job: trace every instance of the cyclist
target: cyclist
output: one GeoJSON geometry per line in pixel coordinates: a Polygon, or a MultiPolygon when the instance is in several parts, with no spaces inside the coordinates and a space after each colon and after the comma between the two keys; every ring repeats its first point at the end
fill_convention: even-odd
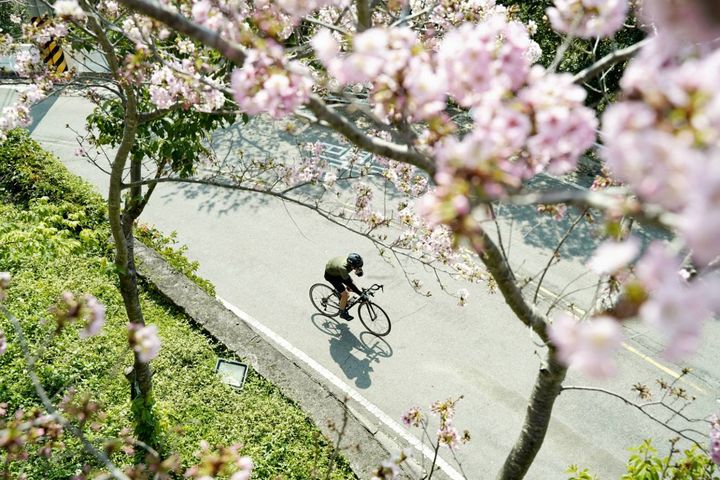
{"type": "Polygon", "coordinates": [[[353,283],[350,273],[354,271],[359,277],[363,277],[363,261],[360,255],[356,253],[351,253],[346,257],[335,257],[328,261],[325,267],[324,278],[331,283],[340,296],[340,317],[348,321],[354,319],[349,314],[346,308],[349,296],[348,291],[349,290],[359,295],[363,292],[353,283]]]}

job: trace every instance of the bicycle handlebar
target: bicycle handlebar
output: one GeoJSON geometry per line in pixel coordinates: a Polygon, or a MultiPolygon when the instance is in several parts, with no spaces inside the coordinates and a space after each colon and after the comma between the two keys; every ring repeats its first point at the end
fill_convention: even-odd
{"type": "Polygon", "coordinates": [[[361,297],[362,296],[367,296],[365,295],[374,296],[373,291],[382,290],[384,290],[383,285],[377,284],[373,284],[372,286],[366,289],[365,288],[361,289],[362,291],[361,297]]]}

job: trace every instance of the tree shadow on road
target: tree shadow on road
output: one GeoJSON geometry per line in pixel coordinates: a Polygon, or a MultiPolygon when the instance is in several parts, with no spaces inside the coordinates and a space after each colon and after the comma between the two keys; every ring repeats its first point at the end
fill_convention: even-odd
{"type": "Polygon", "coordinates": [[[379,363],[381,358],[390,358],[393,354],[393,349],[387,341],[366,331],[357,336],[351,331],[349,326],[346,322],[337,320],[318,314],[312,314],[311,320],[317,329],[329,336],[329,348],[332,359],[340,366],[347,379],[354,380],[355,386],[361,389],[368,389],[372,383],[370,373],[374,371],[371,364],[379,363]]]}
{"type": "MultiPolygon", "coordinates": [[[[538,213],[536,206],[523,206],[508,204],[496,206],[496,214],[507,223],[513,225],[514,234],[513,242],[520,240],[524,243],[540,249],[554,249],[563,238],[581,213],[578,208],[569,207],[562,219],[558,220],[551,215],[538,213]],[[518,232],[523,238],[517,238],[518,232]]],[[[558,253],[561,258],[587,261],[601,242],[605,239],[604,218],[598,211],[593,211],[589,219],[584,219],[575,226],[558,253]]],[[[549,192],[569,189],[578,189],[586,187],[567,183],[560,179],[545,175],[538,175],[527,183],[528,191],[544,191],[549,192]]],[[[632,231],[645,245],[654,239],[669,239],[668,234],[656,228],[635,224],[632,231]]],[[[503,241],[507,241],[509,234],[507,227],[502,226],[503,241]]]]}

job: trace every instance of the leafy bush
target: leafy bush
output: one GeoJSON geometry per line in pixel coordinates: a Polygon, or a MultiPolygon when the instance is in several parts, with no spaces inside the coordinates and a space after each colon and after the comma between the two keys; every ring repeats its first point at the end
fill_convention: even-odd
{"type": "Polygon", "coordinates": [[[172,232],[168,235],[164,234],[153,226],[145,224],[139,224],[135,230],[135,237],[145,245],[152,248],[162,255],[163,257],[174,270],[185,275],[203,290],[210,295],[214,297],[216,292],[213,284],[209,281],[197,275],[196,272],[199,267],[199,263],[195,261],[190,261],[185,255],[187,249],[186,245],[178,245],[176,238],[177,232],[172,232]]]}
{"type": "MultiPolygon", "coordinates": [[[[670,440],[670,454],[665,457],[660,456],[656,448],[654,448],[650,439],[643,441],[641,445],[629,449],[632,453],[627,463],[627,471],[620,479],[625,480],[719,480],[720,476],[716,466],[706,454],[694,446],[683,451],[676,449],[678,438],[670,440]]],[[[592,474],[586,469],[582,469],[575,465],[571,465],[566,472],[571,475],[567,480],[595,480],[599,477],[592,474]]]]}
{"type": "Polygon", "coordinates": [[[106,222],[106,206],[101,196],[94,191],[91,185],[69,172],[63,164],[50,153],[43,150],[41,146],[31,138],[26,130],[17,129],[9,132],[5,141],[0,143],[0,196],[27,206],[32,199],[47,197],[51,203],[64,202],[74,204],[78,210],[85,210],[84,221],[79,227],[93,228],[106,222]]]}
{"type": "MultiPolygon", "coordinates": [[[[94,441],[118,435],[123,429],[131,427],[129,385],[123,376],[122,367],[131,363],[131,353],[127,346],[126,318],[123,303],[116,286],[116,278],[107,257],[94,255],[92,245],[77,239],[61,213],[67,205],[51,205],[47,199],[30,200],[28,209],[18,205],[0,205],[4,225],[0,239],[0,271],[9,268],[14,276],[5,305],[20,319],[34,353],[42,351],[36,367],[43,384],[54,402],[58,403],[69,387],[98,401],[107,416],[95,426],[88,422],[87,435],[94,441]],[[78,338],[79,326],[67,328],[52,339],[53,325],[43,322],[48,307],[65,291],[95,295],[107,307],[107,323],[101,335],[82,341],[78,338]],[[3,240],[14,237],[29,239],[33,246],[17,251],[3,240]]],[[[306,479],[324,475],[331,463],[332,449],[300,409],[283,397],[276,387],[251,371],[242,392],[237,392],[222,383],[213,371],[220,349],[191,327],[183,314],[148,291],[142,291],[141,301],[147,322],[157,325],[163,345],[159,357],[153,362],[156,409],[164,433],[160,440],[162,450],[178,452],[186,465],[192,464],[201,438],[215,445],[244,444],[243,451],[256,462],[255,477],[260,478],[306,479]]],[[[0,403],[8,402],[8,413],[20,407],[27,409],[39,404],[25,370],[25,364],[12,327],[6,317],[1,317],[0,328],[8,336],[8,350],[0,358],[0,403]]],[[[36,454],[21,464],[28,479],[70,479],[85,464],[94,462],[78,447],[76,439],[68,439],[66,449],[48,460],[36,454]]],[[[331,479],[354,478],[345,463],[334,469],[331,479]]],[[[118,452],[114,459],[121,464],[131,462],[133,458],[118,452]]]]}
{"type": "MultiPolygon", "coordinates": [[[[68,172],[62,164],[21,131],[13,131],[0,146],[0,271],[10,271],[13,277],[5,304],[20,320],[33,352],[41,355],[35,369],[54,403],[58,403],[70,387],[97,400],[107,417],[97,422],[88,422],[86,433],[96,444],[131,427],[129,386],[123,375],[123,366],[131,363],[131,353],[127,345],[127,320],[107,242],[109,235],[103,200],[88,184],[68,172]],[[67,328],[54,338],[52,325],[44,321],[49,306],[65,291],[93,295],[107,307],[107,323],[100,336],[81,341],[78,337],[79,327],[67,328]]],[[[300,410],[271,384],[250,369],[243,392],[236,392],[221,382],[213,370],[219,355],[233,356],[191,327],[186,317],[149,287],[140,293],[146,322],[157,325],[163,346],[158,358],[153,361],[155,406],[163,432],[160,439],[161,450],[180,453],[184,465],[193,464],[200,440],[205,439],[212,445],[243,444],[243,452],[255,460],[255,478],[302,479],[324,477],[333,462],[333,452],[327,441],[300,410]]],[[[0,358],[0,403],[7,402],[7,412],[40,406],[26,372],[24,359],[9,321],[0,314],[0,329],[7,335],[8,349],[0,358]]],[[[78,474],[85,464],[95,464],[72,437],[66,437],[66,449],[49,459],[33,454],[20,467],[28,479],[68,479],[78,474]]],[[[162,253],[176,269],[190,276],[209,293],[214,294],[212,284],[194,275],[198,264],[183,257],[184,247],[174,248],[175,236],[165,237],[153,228],[140,229],[139,236],[162,253]]],[[[355,478],[348,465],[339,457],[330,479],[355,478]]],[[[134,459],[118,452],[113,460],[125,465],[134,459]]]]}

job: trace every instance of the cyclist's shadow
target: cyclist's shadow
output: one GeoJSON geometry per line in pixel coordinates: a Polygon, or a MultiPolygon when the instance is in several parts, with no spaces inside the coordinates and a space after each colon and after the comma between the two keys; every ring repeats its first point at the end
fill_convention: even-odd
{"type": "Polygon", "coordinates": [[[347,322],[330,318],[320,314],[315,314],[310,318],[317,329],[330,336],[329,345],[331,357],[341,368],[347,377],[355,380],[355,384],[358,388],[365,389],[372,385],[370,374],[373,370],[372,363],[379,363],[381,358],[387,358],[393,355],[392,348],[387,341],[366,331],[362,332],[359,337],[352,333],[347,322]]]}

